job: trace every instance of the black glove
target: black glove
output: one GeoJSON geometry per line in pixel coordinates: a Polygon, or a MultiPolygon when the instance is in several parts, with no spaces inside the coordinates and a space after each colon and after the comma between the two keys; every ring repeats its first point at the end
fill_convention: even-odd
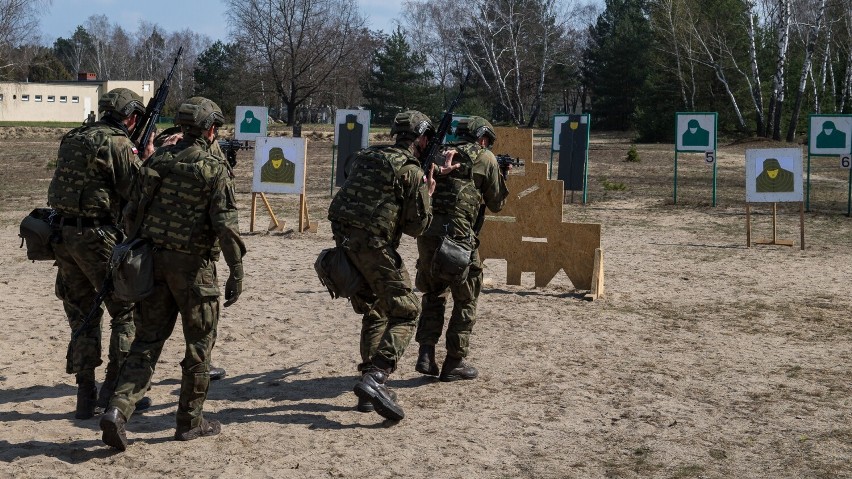
{"type": "Polygon", "coordinates": [[[225,301],[224,306],[228,307],[237,301],[242,291],[242,283],[244,275],[242,265],[241,263],[230,267],[230,275],[226,283],[225,290],[225,301]]]}

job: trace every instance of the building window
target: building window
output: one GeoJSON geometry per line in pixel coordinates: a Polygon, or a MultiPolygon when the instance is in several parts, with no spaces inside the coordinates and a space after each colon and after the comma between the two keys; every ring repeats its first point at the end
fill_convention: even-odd
{"type": "Polygon", "coordinates": [[[29,95],[23,94],[22,95],[21,100],[24,101],[29,101],[29,95]]]}
{"type": "Polygon", "coordinates": [[[55,102],[55,96],[51,95],[50,94],[47,98],[47,102],[55,102]]]}
{"type": "Polygon", "coordinates": [[[37,102],[41,102],[42,100],[42,95],[35,95],[35,101],[37,102]]]}
{"type": "Polygon", "coordinates": [[[65,103],[67,102],[67,96],[60,96],[60,102],[65,103]]]}
{"type": "Polygon", "coordinates": [[[77,96],[72,96],[72,103],[79,103],[79,97],[77,96]]]}

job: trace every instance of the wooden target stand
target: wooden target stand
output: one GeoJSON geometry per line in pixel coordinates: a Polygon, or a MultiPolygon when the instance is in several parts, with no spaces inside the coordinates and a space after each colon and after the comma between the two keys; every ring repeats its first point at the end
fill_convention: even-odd
{"type": "MultiPolygon", "coordinates": [[[[772,202],[772,239],[760,238],[752,242],[757,245],[777,245],[793,247],[795,241],[789,240],[782,240],[777,238],[777,202],[772,202]]],[[[805,249],[804,211],[804,202],[798,202],[799,206],[800,228],[800,240],[801,250],[805,249]]],[[[746,202],[746,218],[747,240],[747,247],[751,248],[752,243],[751,232],[751,204],[746,202]]]]}
{"type": "MultiPolygon", "coordinates": [[[[264,192],[252,192],[250,226],[250,232],[254,232],[257,206],[257,198],[259,195],[271,219],[271,222],[268,228],[268,232],[283,232],[286,222],[278,220],[264,192]]],[[[307,231],[316,233],[316,224],[310,224],[306,195],[303,192],[300,196],[298,233],[307,231]]]]}
{"type": "MultiPolygon", "coordinates": [[[[301,233],[306,231],[316,233],[316,224],[311,224],[309,217],[308,211],[306,189],[306,182],[307,140],[304,140],[304,150],[302,154],[302,159],[305,163],[305,170],[301,177],[301,186],[299,195],[298,232],[301,233]]],[[[267,230],[270,232],[283,232],[286,224],[283,220],[279,221],[274,212],[266,196],[265,192],[252,191],[250,222],[250,232],[254,232],[255,228],[257,205],[257,198],[260,197],[270,217],[271,222],[267,230]]],[[[283,194],[293,194],[296,192],[280,192],[283,194]]]]}

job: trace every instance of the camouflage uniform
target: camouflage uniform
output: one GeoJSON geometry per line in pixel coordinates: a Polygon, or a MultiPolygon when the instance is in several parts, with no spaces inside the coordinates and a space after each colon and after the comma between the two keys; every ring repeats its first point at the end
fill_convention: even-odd
{"type": "Polygon", "coordinates": [[[153,196],[142,221],[140,236],[151,240],[155,246],[154,261],[154,293],[139,303],[141,319],[129,355],[121,372],[118,386],[109,407],[116,408],[129,421],[136,402],[148,388],[158,358],[180,314],[186,343],[185,356],[181,364],[183,372],[177,415],[177,435],[202,425],[203,417],[202,411],[209,385],[210,355],[215,342],[219,311],[216,264],[221,250],[233,276],[237,269],[242,282],[242,259],[246,248],[240,237],[233,180],[226,161],[213,155],[210,143],[204,138],[187,134],[177,145],[160,148],[140,174],[128,212],[138,209],[143,192],[153,196]]]}
{"type": "MultiPolygon", "coordinates": [[[[60,239],[53,245],[58,269],[54,292],[62,301],[71,329],[79,333],[70,340],[66,365],[66,373],[75,373],[82,390],[78,394],[78,418],[91,417],[91,413],[81,412],[82,402],[94,401],[89,395],[95,394],[94,369],[101,364],[101,329],[103,308],[80,330],[108,271],[108,262],[114,245],[123,240],[123,233],[118,227],[121,208],[129,197],[132,179],[139,167],[137,152],[124,125],[110,116],[105,116],[104,120],[73,129],[63,137],[59,150],[56,170],[49,187],[48,202],[59,214],[60,239]]],[[[111,294],[106,296],[104,303],[112,319],[106,378],[105,383],[112,385],[134,336],[134,304],[115,300],[111,294]]]]}
{"type": "Polygon", "coordinates": [[[468,356],[470,335],[476,320],[476,306],[482,283],[482,265],[477,250],[478,242],[473,229],[482,201],[489,210],[496,212],[503,208],[508,192],[495,156],[491,151],[473,142],[461,142],[453,145],[459,153],[456,158],[471,164],[472,174],[465,174],[465,168],[461,168],[449,176],[437,176],[437,187],[432,199],[434,218],[428,230],[417,239],[419,256],[417,264],[416,286],[423,292],[421,313],[415,339],[422,346],[431,346],[433,350],[440,337],[443,327],[448,288],[453,298],[453,307],[446,333],[447,359],[462,359],[468,356]],[[443,236],[449,236],[472,247],[473,251],[471,264],[466,280],[453,284],[435,277],[431,273],[432,262],[443,236]]]}
{"type": "Polygon", "coordinates": [[[332,200],[328,216],[337,245],[343,247],[355,266],[364,276],[369,288],[351,299],[354,311],[363,315],[360,347],[362,360],[358,370],[366,371],[372,364],[392,372],[413,335],[420,308],[412,287],[410,277],[397,250],[402,234],[417,236],[427,227],[432,217],[428,192],[419,162],[407,147],[396,146],[370,147],[359,152],[347,181],[332,200]],[[374,166],[384,162],[386,166],[383,170],[374,166]]]}

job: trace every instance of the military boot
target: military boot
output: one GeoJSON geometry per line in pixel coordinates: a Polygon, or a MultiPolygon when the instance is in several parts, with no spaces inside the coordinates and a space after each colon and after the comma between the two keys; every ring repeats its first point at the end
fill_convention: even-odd
{"type": "MultiPolygon", "coordinates": [[[[375,408],[369,398],[365,399],[358,397],[358,401],[356,407],[356,411],[367,413],[374,412],[375,408]]],[[[392,400],[396,402],[397,394],[392,390],[388,389],[389,394],[392,400]]]]}
{"type": "Polygon", "coordinates": [[[416,362],[415,370],[425,375],[434,376],[439,376],[439,368],[435,359],[435,345],[425,345],[421,344],[419,347],[417,363],[416,362]]]}
{"type": "Polygon", "coordinates": [[[396,403],[395,396],[385,383],[386,383],[389,373],[385,370],[373,366],[364,373],[361,379],[354,387],[354,391],[360,400],[369,401],[376,412],[387,419],[398,421],[404,418],[404,412],[400,406],[396,403]]]}
{"type": "Polygon", "coordinates": [[[95,382],[93,369],[89,369],[76,373],[76,382],[78,386],[76,407],[75,414],[75,418],[80,419],[88,419],[94,416],[95,409],[97,402],[97,387],[95,382]]]}
{"type": "Polygon", "coordinates": [[[199,426],[186,430],[177,429],[174,436],[175,440],[184,441],[194,440],[200,437],[218,435],[221,431],[221,425],[220,421],[203,419],[199,426]]]}
{"type": "Polygon", "coordinates": [[[125,451],[128,443],[125,430],[126,420],[123,414],[115,407],[109,407],[100,419],[100,427],[102,431],[102,441],[107,445],[122,451],[125,451]]]}
{"type": "Polygon", "coordinates": [[[227,372],[224,368],[214,367],[211,366],[209,372],[210,380],[220,380],[226,377],[227,372]]]}
{"type": "Polygon", "coordinates": [[[473,366],[465,362],[463,358],[456,358],[447,356],[442,366],[442,370],[439,378],[441,381],[448,382],[459,380],[470,380],[475,379],[478,375],[478,370],[473,366]]]}

